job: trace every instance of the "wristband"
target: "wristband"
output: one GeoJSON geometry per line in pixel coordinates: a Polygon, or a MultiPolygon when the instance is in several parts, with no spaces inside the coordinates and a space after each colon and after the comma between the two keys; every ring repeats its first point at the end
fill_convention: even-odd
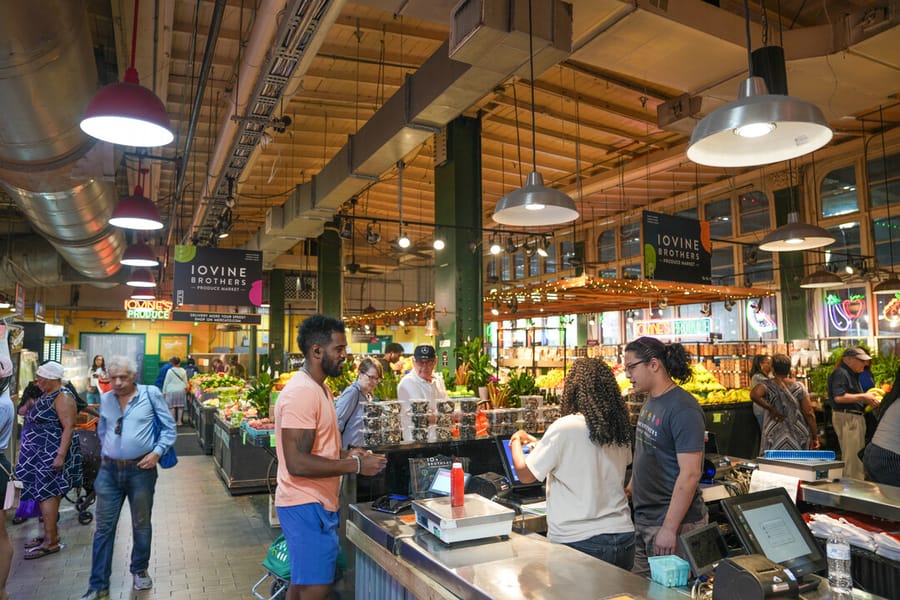
{"type": "Polygon", "coordinates": [[[352,456],[356,461],[357,465],[356,474],[360,474],[361,472],[361,460],[359,456],[360,455],[352,455],[352,456]]]}

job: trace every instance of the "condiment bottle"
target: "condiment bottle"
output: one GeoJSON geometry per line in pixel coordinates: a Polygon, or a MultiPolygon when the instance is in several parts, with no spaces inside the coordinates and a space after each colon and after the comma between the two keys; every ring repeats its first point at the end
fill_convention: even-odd
{"type": "Polygon", "coordinates": [[[465,484],[465,477],[461,462],[453,462],[451,470],[451,507],[458,507],[463,506],[464,502],[465,484]]]}

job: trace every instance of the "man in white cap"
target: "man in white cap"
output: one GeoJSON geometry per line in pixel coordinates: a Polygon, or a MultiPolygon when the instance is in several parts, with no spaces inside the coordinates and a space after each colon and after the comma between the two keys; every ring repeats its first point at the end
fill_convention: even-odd
{"type": "Polygon", "coordinates": [[[432,401],[449,398],[448,396],[443,379],[440,375],[434,375],[436,360],[436,355],[434,347],[430,345],[419,345],[414,350],[413,369],[403,377],[398,385],[398,400],[421,399],[427,399],[432,401]]]}
{"type": "Polygon", "coordinates": [[[851,347],[844,350],[841,361],[828,378],[828,393],[832,411],[832,423],[840,445],[842,462],[844,462],[843,476],[862,480],[864,476],[864,469],[858,453],[864,448],[866,428],[864,413],[866,405],[874,406],[878,405],[878,399],[873,394],[865,393],[859,384],[859,375],[872,358],[860,347],[851,347]]]}

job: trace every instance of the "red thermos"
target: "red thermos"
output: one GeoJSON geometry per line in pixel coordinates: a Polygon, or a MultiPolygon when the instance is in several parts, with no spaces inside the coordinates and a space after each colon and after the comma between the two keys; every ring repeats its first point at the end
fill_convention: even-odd
{"type": "Polygon", "coordinates": [[[451,507],[459,507],[464,505],[464,495],[465,479],[462,464],[458,462],[453,462],[451,470],[451,507]]]}

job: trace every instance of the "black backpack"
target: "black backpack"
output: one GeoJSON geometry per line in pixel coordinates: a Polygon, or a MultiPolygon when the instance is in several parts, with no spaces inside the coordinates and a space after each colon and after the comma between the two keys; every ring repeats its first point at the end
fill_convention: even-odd
{"type": "Polygon", "coordinates": [[[82,398],[71,383],[70,381],[63,386],[69,393],[71,393],[76,403],[78,413],[84,411],[88,406],[87,401],[82,398]]]}

